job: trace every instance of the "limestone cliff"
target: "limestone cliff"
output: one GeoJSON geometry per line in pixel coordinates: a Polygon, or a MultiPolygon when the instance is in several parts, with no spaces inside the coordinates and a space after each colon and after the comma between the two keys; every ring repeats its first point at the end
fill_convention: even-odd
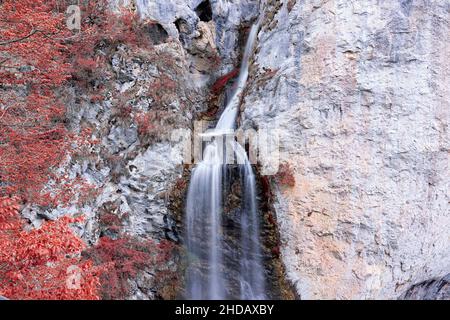
{"type": "MultiPolygon", "coordinates": [[[[143,20],[154,22],[147,33],[155,46],[136,50],[121,44],[108,53],[108,65],[103,77],[93,84],[107,87],[107,94],[98,102],[78,88],[65,88],[70,98],[68,124],[75,133],[88,126],[100,143],[85,158],[70,159],[62,170],[70,177],[82,177],[96,187],[98,195],[81,209],[75,205],[57,209],[26,207],[22,214],[37,226],[42,220],[82,211],[89,218],[77,231],[91,245],[102,235],[111,235],[101,224],[100,213],[107,212],[124,218],[122,226],[127,233],[144,239],[167,240],[183,245],[182,224],[183,189],[171,200],[173,187],[187,180],[179,143],[171,141],[170,134],[173,129],[192,129],[193,121],[210,108],[210,87],[217,78],[238,67],[244,30],[262,14],[263,18],[250,68],[250,79],[244,94],[239,121],[242,128],[273,128],[280,132],[280,162],[291,167],[295,184],[283,185],[274,176],[260,177],[260,201],[276,214],[269,222],[277,225],[279,236],[266,231],[276,256],[279,250],[274,242],[280,240],[281,261],[287,277],[300,299],[360,299],[433,298],[446,297],[441,284],[447,285],[450,268],[450,138],[449,134],[450,112],[450,46],[447,40],[450,29],[450,2],[434,0],[313,0],[151,0],[113,0],[112,8],[123,6],[137,11],[143,20]],[[153,110],[158,112],[157,130],[144,133],[139,128],[138,114],[153,110]],[[172,92],[161,101],[151,99],[155,86],[165,76],[175,85],[172,92]]],[[[131,299],[150,299],[180,296],[182,290],[165,296],[155,285],[152,270],[144,270],[132,283],[131,299]]],[[[182,274],[183,262],[182,253],[170,261],[170,267],[182,274]]]]}
{"type": "Polygon", "coordinates": [[[145,299],[176,298],[182,296],[183,272],[184,267],[182,230],[183,190],[173,190],[183,186],[182,176],[185,169],[183,165],[182,142],[173,141],[172,132],[178,129],[192,129],[194,120],[208,109],[210,86],[217,76],[234,68],[238,61],[241,23],[251,21],[257,14],[258,1],[243,1],[237,4],[205,1],[125,1],[110,1],[113,10],[124,9],[137,12],[145,24],[144,37],[141,44],[130,46],[124,43],[96,48],[96,53],[106,57],[106,63],[97,69],[84,86],[73,84],[62,88],[67,104],[67,125],[76,135],[86,128],[91,130],[92,136],[98,143],[83,153],[72,157],[58,170],[70,179],[81,179],[89,183],[95,195],[87,200],[81,201],[77,198],[71,203],[56,207],[26,206],[21,213],[36,228],[45,220],[53,220],[65,215],[77,215],[81,213],[86,217],[86,221],[76,227],[77,233],[91,246],[95,245],[101,236],[118,237],[115,228],[120,227],[120,231],[141,240],[167,240],[176,244],[178,249],[165,266],[168,270],[177,274],[177,283],[158,283],[157,270],[150,269],[142,270],[135,279],[130,279],[131,291],[127,299],[145,299]],[[120,225],[111,227],[103,221],[105,216],[109,219],[117,220],[120,225]],[[172,199],[175,191],[179,192],[177,200],[172,199]]]}
{"type": "Polygon", "coordinates": [[[450,1],[336,1],[268,0],[265,23],[260,33],[252,74],[253,83],[248,90],[243,107],[242,127],[270,126],[281,130],[281,161],[292,165],[296,182],[294,188],[273,185],[276,191],[276,211],[281,237],[281,252],[288,276],[302,299],[370,299],[397,298],[413,284],[432,278],[444,276],[450,271],[449,140],[449,110],[450,46],[445,39],[449,31],[450,1]]]}

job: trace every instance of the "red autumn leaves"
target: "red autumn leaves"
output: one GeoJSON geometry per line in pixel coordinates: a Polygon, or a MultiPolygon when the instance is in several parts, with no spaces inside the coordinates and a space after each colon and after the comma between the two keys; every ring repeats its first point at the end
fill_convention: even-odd
{"type": "Polygon", "coordinates": [[[221,77],[216,80],[212,87],[212,93],[217,94],[221,92],[225,87],[231,79],[235,78],[239,73],[239,69],[235,69],[221,77]]]}
{"type": "Polygon", "coordinates": [[[0,12],[0,162],[0,193],[11,194],[28,199],[36,198],[40,186],[48,181],[51,168],[59,164],[67,149],[67,131],[63,125],[64,107],[55,95],[54,89],[63,84],[70,76],[70,67],[67,56],[67,48],[60,39],[67,35],[63,28],[64,16],[53,11],[53,1],[17,1],[7,0],[2,2],[0,12]]]}
{"type": "Polygon", "coordinates": [[[16,199],[0,198],[0,294],[10,299],[98,299],[99,273],[102,269],[93,267],[92,262],[81,258],[81,253],[85,248],[84,242],[75,235],[70,228],[71,223],[80,222],[80,219],[62,218],[56,221],[46,222],[38,229],[25,230],[24,223],[19,214],[19,206],[16,199]]]}
{"type": "Polygon", "coordinates": [[[69,225],[77,220],[65,218],[52,222],[47,222],[37,229],[26,230],[24,221],[19,215],[19,204],[26,201],[46,205],[50,204],[52,199],[41,191],[49,180],[54,178],[53,169],[57,167],[68,153],[70,141],[68,131],[64,125],[65,107],[58,97],[56,89],[70,79],[69,49],[62,40],[69,35],[64,26],[64,15],[55,11],[55,1],[18,1],[6,0],[1,3],[0,14],[0,183],[0,294],[12,299],[98,299],[97,289],[99,281],[91,262],[81,260],[80,253],[86,246],[71,230],[69,225]],[[71,276],[79,277],[78,287],[71,286],[66,283],[71,276]],[[68,269],[76,270],[78,274],[68,274],[68,269]]]}
{"type": "MultiPolygon", "coordinates": [[[[161,245],[154,246],[155,254],[151,253],[152,248],[149,244],[130,243],[129,239],[120,240],[102,239],[99,246],[88,251],[92,259],[83,256],[87,246],[72,230],[71,225],[82,222],[81,218],[75,219],[64,217],[57,220],[44,222],[40,228],[30,228],[19,214],[21,204],[34,204],[51,207],[59,203],[68,203],[72,191],[86,189],[84,181],[68,181],[54,172],[74,150],[74,145],[81,147],[90,139],[89,129],[77,134],[68,131],[66,124],[66,109],[60,90],[72,77],[88,86],[89,82],[79,78],[96,71],[99,64],[106,62],[93,55],[99,41],[137,41],[137,36],[133,29],[134,21],[131,14],[125,15],[120,19],[108,19],[104,10],[104,1],[89,1],[89,8],[83,8],[85,24],[82,32],[74,35],[65,26],[64,6],[57,7],[62,1],[52,0],[2,0],[0,4],[0,294],[10,299],[98,299],[103,296],[101,280],[107,272],[123,278],[135,274],[137,268],[148,266],[147,257],[161,257],[161,245]],[[122,271],[117,255],[124,254],[128,257],[127,268],[122,271]],[[45,190],[50,181],[54,189],[50,193],[45,190]]],[[[111,293],[110,298],[118,298],[111,293]]],[[[111,289],[118,288],[114,284],[111,289]]]]}

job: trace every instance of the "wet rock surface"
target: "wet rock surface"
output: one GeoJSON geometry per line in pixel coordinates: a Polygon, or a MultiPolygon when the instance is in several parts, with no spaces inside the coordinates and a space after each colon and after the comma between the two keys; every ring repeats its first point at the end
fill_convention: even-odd
{"type": "MultiPolygon", "coordinates": [[[[223,222],[224,252],[224,269],[227,270],[226,275],[226,280],[229,284],[228,293],[229,297],[239,298],[240,286],[239,280],[240,268],[240,264],[242,260],[241,223],[241,219],[244,209],[243,203],[244,189],[242,171],[238,166],[228,168],[224,173],[225,177],[224,182],[224,192],[223,196],[224,202],[223,222]]],[[[267,200],[264,196],[261,184],[258,180],[257,187],[257,205],[259,216],[261,252],[264,268],[264,274],[266,289],[266,294],[268,299],[292,299],[293,295],[291,289],[288,284],[284,282],[284,270],[275,249],[278,245],[278,231],[275,224],[271,223],[267,210],[267,200]]]]}

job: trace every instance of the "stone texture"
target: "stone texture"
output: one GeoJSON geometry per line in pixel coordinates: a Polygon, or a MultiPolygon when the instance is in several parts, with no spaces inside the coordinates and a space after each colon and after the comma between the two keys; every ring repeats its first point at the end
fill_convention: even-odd
{"type": "Polygon", "coordinates": [[[450,273],[444,277],[440,279],[434,279],[422,282],[414,285],[406,291],[404,295],[401,296],[401,299],[412,300],[450,300],[450,273]]]}
{"type": "MultiPolygon", "coordinates": [[[[67,175],[70,179],[81,178],[89,182],[97,193],[94,198],[80,206],[77,201],[58,208],[46,208],[31,206],[24,208],[22,215],[30,221],[30,227],[39,227],[43,220],[53,220],[65,215],[77,215],[83,212],[86,222],[73,228],[90,245],[94,245],[100,236],[117,236],[101,225],[101,213],[110,213],[124,218],[122,222],[122,231],[134,237],[158,241],[165,239],[179,243],[180,222],[176,216],[181,213],[169,210],[169,193],[183,172],[181,145],[170,140],[172,129],[190,129],[197,114],[206,111],[209,94],[209,86],[224,69],[230,70],[238,61],[238,32],[242,22],[247,22],[255,17],[257,1],[248,0],[236,2],[211,1],[213,21],[201,21],[202,14],[196,9],[202,1],[161,0],[110,0],[111,7],[116,10],[125,7],[130,10],[137,10],[143,20],[151,20],[157,24],[148,26],[148,33],[153,45],[149,50],[142,46],[138,49],[120,45],[108,52],[109,63],[101,77],[89,84],[108,88],[103,101],[93,102],[83,88],[69,87],[63,89],[69,98],[68,109],[68,126],[76,133],[85,127],[92,128],[92,135],[100,142],[91,148],[87,154],[69,159],[59,170],[62,175],[67,175]],[[140,134],[136,114],[154,111],[156,109],[167,116],[160,120],[160,129],[150,137],[140,134]],[[166,103],[155,102],[153,83],[164,76],[168,77],[176,83],[176,91],[166,103]],[[131,107],[130,114],[124,113],[123,106],[131,107]]],[[[129,279],[132,290],[129,299],[155,299],[171,295],[163,292],[166,288],[155,288],[154,270],[144,270],[134,279],[129,279]]],[[[183,266],[177,254],[166,265],[172,271],[180,271],[183,266]]]]}
{"type": "Polygon", "coordinates": [[[450,176],[449,111],[450,47],[448,43],[450,1],[342,1],[268,0],[263,27],[260,33],[241,121],[243,127],[269,127],[281,129],[281,162],[288,162],[293,166],[296,182],[293,188],[275,185],[276,199],[275,205],[281,238],[281,251],[288,277],[302,299],[374,299],[397,298],[412,285],[431,278],[442,277],[450,271],[450,176]]]}
{"type": "MultiPolygon", "coordinates": [[[[440,279],[450,271],[449,143],[450,49],[448,44],[450,1],[427,0],[359,1],[335,0],[266,0],[265,15],[251,69],[240,121],[243,128],[275,128],[280,130],[281,161],[291,163],[297,184],[291,188],[273,183],[277,218],[281,241],[281,256],[289,279],[302,299],[359,299],[448,297],[440,279]]],[[[143,238],[179,240],[177,222],[167,203],[167,192],[183,171],[178,151],[181,146],[161,137],[155,141],[143,141],[138,134],[137,122],[117,117],[118,102],[108,98],[98,103],[91,103],[85,93],[68,88],[74,98],[70,106],[69,124],[76,133],[82,125],[92,126],[100,144],[93,148],[91,156],[81,159],[70,159],[63,170],[72,178],[82,177],[93,184],[99,193],[95,199],[81,208],[74,205],[53,209],[26,207],[22,213],[36,227],[45,219],[55,219],[64,214],[84,213],[88,221],[76,230],[90,244],[94,244],[102,233],[98,220],[99,211],[113,208],[116,214],[131,214],[124,227],[128,233],[143,238]]],[[[250,24],[262,11],[257,0],[211,0],[212,21],[201,21],[196,10],[202,0],[111,0],[112,7],[135,7],[144,19],[156,20],[158,28],[149,32],[149,36],[158,36],[157,50],[172,55],[176,59],[177,71],[169,75],[180,84],[178,93],[165,108],[177,115],[171,128],[189,128],[197,113],[207,110],[208,86],[218,77],[238,65],[240,33],[242,27],[250,24]],[[210,61],[220,56],[221,66],[216,70],[210,61]]],[[[154,108],[155,102],[148,98],[148,85],[164,71],[141,55],[121,45],[111,58],[111,71],[104,74],[103,82],[111,85],[111,92],[134,96],[128,100],[134,110],[146,112],[154,108]]],[[[151,271],[147,270],[131,281],[133,300],[158,298],[151,271]]]]}
{"type": "MultiPolygon", "coordinates": [[[[171,129],[189,129],[196,113],[206,110],[207,86],[194,85],[186,53],[179,41],[168,41],[154,46],[147,51],[145,48],[134,49],[121,45],[114,49],[109,58],[109,63],[102,72],[102,79],[97,79],[106,89],[103,101],[92,102],[88,93],[82,89],[66,88],[66,96],[71,97],[68,106],[68,124],[75,133],[86,127],[92,128],[92,134],[99,142],[82,155],[70,158],[60,169],[62,175],[67,175],[70,179],[81,178],[91,184],[96,193],[93,198],[83,202],[82,207],[77,201],[54,208],[46,208],[31,206],[24,208],[22,215],[31,222],[32,226],[39,227],[43,220],[53,220],[65,215],[77,215],[81,213],[86,217],[85,223],[75,226],[75,231],[90,245],[96,244],[100,236],[117,236],[102,225],[100,217],[102,213],[113,214],[122,219],[122,232],[142,240],[150,239],[157,243],[164,239],[179,243],[178,230],[180,226],[173,213],[168,208],[168,193],[175,181],[183,172],[181,143],[171,142],[171,129]],[[176,85],[176,90],[169,99],[160,102],[155,101],[153,83],[163,75],[172,79],[176,85]],[[156,111],[164,114],[164,118],[151,123],[159,129],[150,136],[140,133],[137,114],[156,111]],[[162,57],[167,60],[167,64],[163,64],[158,60],[162,57]],[[123,106],[129,106],[129,113],[124,112],[123,106]]],[[[152,299],[161,297],[160,288],[155,288],[154,270],[143,270],[135,279],[130,279],[131,291],[129,299],[152,299]]],[[[179,263],[179,254],[175,253],[165,267],[175,272],[183,266],[179,263]]]]}
{"type": "MultiPolygon", "coordinates": [[[[258,14],[259,0],[253,0],[225,1],[223,0],[205,0],[210,2],[212,13],[212,22],[210,26],[215,26],[215,30],[206,31],[215,33],[215,44],[218,46],[220,55],[223,60],[223,67],[231,68],[228,64],[234,64],[240,51],[235,49],[237,49],[239,38],[239,30],[243,23],[248,23],[254,20],[258,14]]],[[[180,31],[176,21],[183,21],[186,27],[181,33],[185,33],[181,36],[188,42],[197,40],[202,37],[204,26],[197,27],[202,22],[195,10],[204,0],[172,0],[168,1],[152,0],[136,0],[135,4],[140,15],[145,19],[157,20],[166,29],[171,37],[178,39],[180,36],[180,31]]]]}

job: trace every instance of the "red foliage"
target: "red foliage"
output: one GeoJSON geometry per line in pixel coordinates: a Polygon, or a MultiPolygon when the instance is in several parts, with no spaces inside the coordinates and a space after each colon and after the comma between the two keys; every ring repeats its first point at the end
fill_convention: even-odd
{"type": "Polygon", "coordinates": [[[91,95],[90,98],[90,102],[93,103],[98,103],[104,100],[104,97],[102,95],[98,95],[94,94],[95,95],[91,95]]]}
{"type": "Polygon", "coordinates": [[[268,176],[261,176],[261,181],[262,189],[265,199],[268,199],[269,203],[271,201],[273,196],[271,190],[270,180],[268,176]]]}
{"type": "Polygon", "coordinates": [[[178,178],[175,183],[175,189],[178,190],[185,190],[187,186],[187,182],[186,179],[182,178],[178,178]]]}
{"type": "Polygon", "coordinates": [[[125,119],[130,118],[133,110],[131,105],[127,104],[122,104],[120,105],[119,105],[117,114],[120,118],[125,119]]]}
{"type": "Polygon", "coordinates": [[[230,72],[216,80],[211,89],[214,94],[217,94],[221,92],[231,79],[235,78],[239,73],[239,69],[234,69],[234,70],[230,72]]]}
{"type": "Polygon", "coordinates": [[[132,46],[140,45],[150,38],[144,32],[143,24],[135,13],[123,9],[120,13],[114,13],[110,11],[108,0],[99,0],[97,1],[86,1],[80,4],[82,16],[82,32],[77,31],[75,35],[67,40],[67,44],[70,44],[72,56],[73,75],[76,80],[83,81],[94,75],[100,77],[105,71],[99,66],[107,66],[105,54],[97,55],[97,49],[111,47],[121,43],[125,43],[132,46]]]}
{"type": "Polygon", "coordinates": [[[80,259],[80,253],[85,247],[83,241],[76,237],[70,229],[69,224],[79,222],[81,219],[73,219],[65,217],[53,222],[46,222],[40,228],[29,231],[24,231],[24,224],[18,212],[19,208],[16,199],[0,198],[0,294],[11,299],[98,299],[99,276],[96,274],[101,270],[93,268],[92,261],[80,259]]]}
{"type": "Polygon", "coordinates": [[[5,0],[0,5],[0,76],[3,90],[0,91],[0,158],[0,177],[1,181],[0,194],[14,194],[26,199],[36,198],[41,187],[48,179],[51,169],[59,164],[64,157],[68,146],[67,131],[63,123],[64,108],[55,95],[53,91],[70,77],[70,66],[67,62],[67,48],[61,40],[66,34],[64,27],[64,16],[53,11],[56,1],[25,1],[5,0]]]}
{"type": "MultiPolygon", "coordinates": [[[[70,34],[65,25],[65,16],[57,11],[59,1],[55,0],[6,0],[0,2],[0,77],[2,81],[0,89],[0,168],[0,195],[13,194],[26,201],[47,205],[55,202],[59,194],[63,193],[65,187],[55,193],[43,195],[43,186],[50,181],[61,181],[67,184],[67,179],[62,179],[54,174],[54,169],[58,167],[70,152],[74,151],[73,145],[84,145],[80,137],[87,138],[84,132],[77,137],[69,133],[64,123],[66,110],[58,95],[58,90],[70,77],[72,70],[70,63],[72,56],[70,52],[80,49],[66,41],[70,34]]],[[[96,68],[96,62],[80,57],[81,68],[96,68]]],[[[54,192],[58,186],[53,186],[54,192]]],[[[73,183],[69,186],[73,189],[73,183]]]]}
{"type": "Polygon", "coordinates": [[[176,85],[175,81],[168,76],[164,74],[162,74],[153,82],[152,86],[152,90],[157,94],[155,99],[157,100],[161,100],[163,96],[167,94],[168,93],[174,93],[175,88],[176,90],[176,85]]]}
{"type": "Polygon", "coordinates": [[[22,0],[5,0],[1,2],[0,19],[0,28],[1,66],[0,77],[3,85],[20,84],[35,84],[52,86],[63,83],[68,77],[69,66],[65,58],[65,51],[67,47],[62,44],[61,40],[67,33],[64,24],[64,15],[54,12],[55,1],[41,0],[32,1],[22,0]]]}
{"type": "Polygon", "coordinates": [[[138,127],[138,133],[143,136],[148,135],[150,134],[155,127],[153,123],[155,116],[153,113],[141,113],[136,116],[136,120],[138,127]]]}
{"type": "Polygon", "coordinates": [[[152,241],[139,241],[129,236],[125,236],[116,240],[106,237],[102,237],[96,246],[87,250],[85,254],[93,260],[99,265],[108,266],[106,270],[101,276],[101,284],[102,282],[101,294],[104,299],[125,299],[130,293],[130,286],[128,280],[137,276],[138,272],[149,268],[153,269],[158,267],[163,268],[170,257],[175,246],[170,241],[163,241],[157,244],[152,241]]]}
{"type": "Polygon", "coordinates": [[[276,246],[272,248],[271,251],[272,255],[277,258],[280,256],[280,247],[278,246],[276,246]]]}
{"type": "Polygon", "coordinates": [[[110,226],[119,226],[121,225],[121,221],[119,217],[115,214],[109,213],[105,213],[101,215],[100,216],[100,220],[101,224],[102,224],[109,227],[110,226]]]}
{"type": "Polygon", "coordinates": [[[274,226],[276,226],[276,222],[272,214],[272,213],[269,212],[268,215],[268,222],[274,226]]]}
{"type": "Polygon", "coordinates": [[[15,299],[98,299],[97,289],[99,281],[91,262],[81,260],[79,256],[85,245],[70,229],[69,224],[78,221],[67,218],[45,223],[38,229],[27,232],[18,212],[18,201],[32,202],[44,205],[54,205],[59,202],[67,203],[71,195],[87,187],[84,183],[56,175],[54,169],[59,167],[74,144],[79,143],[84,131],[77,140],[65,127],[65,108],[58,96],[58,90],[70,77],[72,69],[70,65],[70,48],[65,40],[70,34],[65,25],[65,16],[57,11],[57,0],[5,0],[0,2],[0,106],[0,294],[15,299]],[[81,274],[81,283],[69,283],[78,276],[72,272],[81,274]],[[51,192],[45,188],[50,183],[52,187],[51,192]],[[11,194],[16,195],[14,199],[9,198],[11,194]]]}
{"type": "Polygon", "coordinates": [[[82,70],[85,71],[91,72],[96,69],[98,65],[98,61],[95,60],[95,59],[88,57],[76,57],[75,66],[76,64],[77,68],[82,70]]]}
{"type": "MultiPolygon", "coordinates": [[[[122,42],[133,45],[148,39],[133,13],[125,12],[118,16],[111,15],[107,9],[108,1],[83,1],[87,6],[80,9],[83,14],[82,32],[71,34],[65,26],[65,16],[57,10],[58,0],[0,0],[0,233],[0,294],[9,298],[26,299],[96,299],[99,280],[97,274],[100,270],[94,267],[91,262],[80,258],[81,251],[85,249],[83,242],[72,233],[69,224],[79,221],[67,218],[45,223],[38,229],[26,231],[18,211],[17,202],[25,202],[51,206],[61,203],[68,203],[71,197],[91,189],[86,183],[55,174],[55,169],[60,167],[69,154],[95,142],[90,140],[91,132],[84,130],[78,137],[67,130],[65,124],[65,107],[59,97],[59,89],[72,75],[84,81],[102,74],[101,66],[106,64],[106,55],[97,54],[100,47],[111,47],[122,42]],[[82,274],[81,287],[73,289],[66,282],[73,266],[82,274]],[[15,195],[18,199],[11,200],[10,195],[15,195]]],[[[122,294],[126,285],[124,279],[131,276],[140,268],[163,262],[170,245],[163,244],[138,243],[126,238],[118,242],[102,240],[96,250],[102,267],[113,265],[103,279],[113,278],[110,288],[120,288],[116,295],[122,294]]],[[[166,92],[175,88],[174,82],[168,77],[163,77],[154,84],[157,94],[155,100],[166,98],[166,92]]],[[[150,115],[140,119],[140,129],[143,133],[153,130],[150,115]]],[[[101,92],[92,97],[93,102],[100,101],[101,92]]],[[[116,292],[104,294],[113,297],[116,292]]]]}
{"type": "Polygon", "coordinates": [[[277,175],[278,182],[282,185],[290,187],[294,187],[296,182],[295,183],[295,178],[293,170],[290,164],[284,163],[280,165],[277,175]]]}
{"type": "Polygon", "coordinates": [[[109,231],[115,233],[119,233],[122,226],[122,220],[118,215],[110,213],[101,213],[99,219],[100,225],[104,228],[105,228],[109,231]]]}

